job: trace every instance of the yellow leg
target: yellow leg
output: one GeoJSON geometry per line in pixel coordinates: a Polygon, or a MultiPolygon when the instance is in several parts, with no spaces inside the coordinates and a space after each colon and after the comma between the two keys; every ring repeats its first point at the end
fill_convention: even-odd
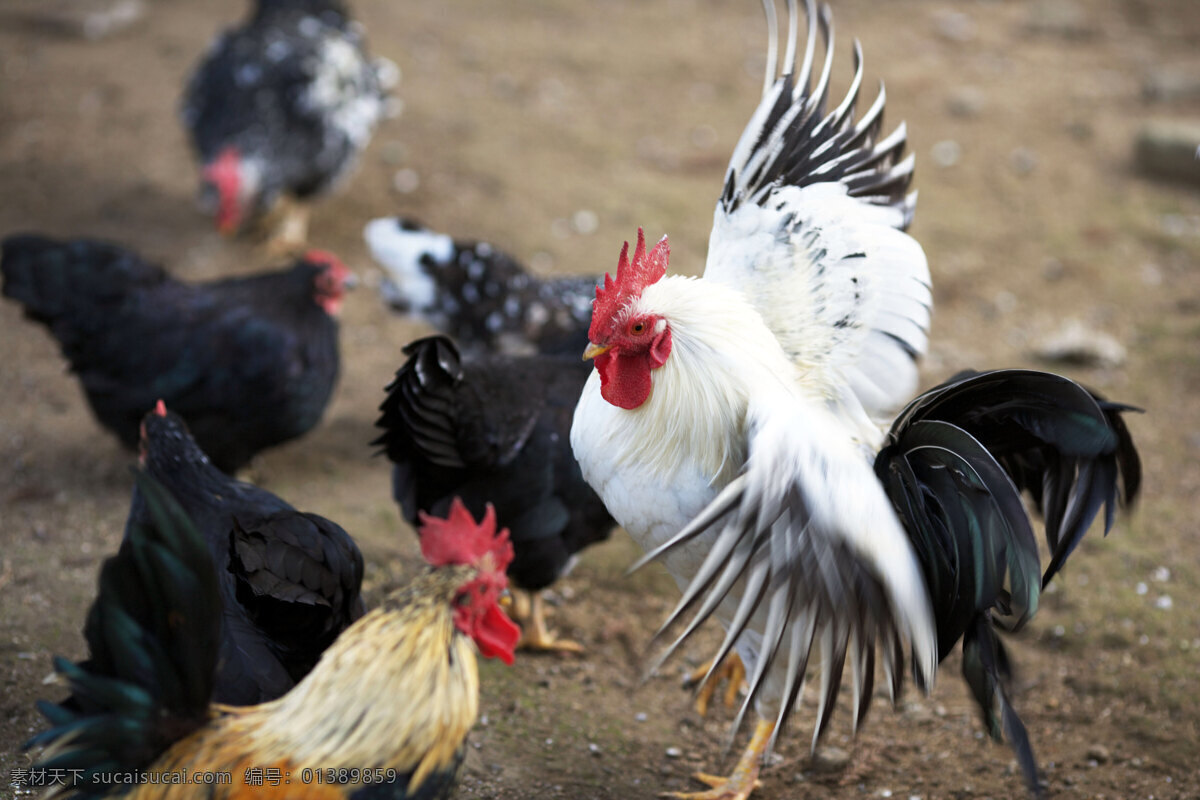
{"type": "Polygon", "coordinates": [[[731,775],[727,777],[715,776],[704,772],[695,773],[693,777],[711,788],[706,791],[693,793],[679,792],[661,793],[659,797],[672,798],[679,800],[747,800],[753,790],[761,786],[757,778],[762,759],[774,728],[774,722],[760,718],[750,742],[740,758],[731,775]]]}
{"type": "Polygon", "coordinates": [[[585,650],[580,644],[570,640],[558,638],[548,627],[545,620],[545,609],[543,597],[540,592],[530,593],[517,589],[510,589],[513,596],[513,615],[522,626],[522,636],[518,644],[518,649],[567,653],[581,653],[585,650]]]}
{"type": "MultiPolygon", "coordinates": [[[[728,683],[723,699],[726,708],[732,708],[736,701],[738,693],[745,683],[745,667],[736,652],[731,652],[713,673],[710,679],[702,684],[697,693],[695,709],[701,716],[705,716],[710,702],[721,680],[726,679],[728,683]]],[[[689,674],[685,682],[686,687],[702,682],[712,663],[710,660],[689,674]]]]}
{"type": "Polygon", "coordinates": [[[266,249],[271,256],[278,257],[295,255],[306,247],[308,226],[311,209],[308,204],[284,196],[278,202],[278,210],[277,221],[272,226],[266,249]]]}

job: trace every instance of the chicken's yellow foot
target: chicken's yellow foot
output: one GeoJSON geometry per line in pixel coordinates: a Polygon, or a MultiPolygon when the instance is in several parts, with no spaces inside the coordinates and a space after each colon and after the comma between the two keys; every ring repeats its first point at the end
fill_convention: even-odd
{"type": "Polygon", "coordinates": [[[736,652],[730,652],[708,680],[704,680],[713,661],[708,661],[689,674],[685,681],[685,686],[692,686],[704,681],[697,693],[694,707],[698,714],[705,717],[710,702],[721,680],[726,679],[728,683],[723,699],[726,708],[734,708],[738,693],[745,684],[745,669],[742,661],[736,652]]]}
{"type": "Polygon", "coordinates": [[[706,791],[692,793],[684,792],[674,792],[662,793],[660,797],[682,800],[747,800],[754,789],[759,788],[758,774],[763,756],[774,728],[774,722],[760,718],[750,741],[730,776],[721,777],[701,772],[692,775],[696,779],[712,788],[706,791]]]}
{"type": "Polygon", "coordinates": [[[266,246],[267,253],[273,257],[293,256],[306,247],[308,227],[311,208],[305,203],[293,200],[285,196],[280,199],[268,222],[269,234],[266,246]]]}
{"type": "Polygon", "coordinates": [[[585,650],[579,643],[566,639],[559,639],[556,634],[549,629],[545,621],[545,609],[543,597],[540,592],[531,593],[509,587],[513,598],[510,614],[522,626],[522,636],[516,648],[523,650],[542,651],[565,653],[581,653],[585,650]]]}

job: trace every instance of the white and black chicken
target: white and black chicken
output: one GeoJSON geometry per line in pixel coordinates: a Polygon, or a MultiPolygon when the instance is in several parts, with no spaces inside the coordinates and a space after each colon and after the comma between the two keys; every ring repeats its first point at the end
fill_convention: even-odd
{"type": "Polygon", "coordinates": [[[1064,377],[1012,369],[961,376],[913,400],[885,433],[877,422],[911,396],[917,385],[916,357],[926,349],[931,301],[928,266],[921,247],[904,232],[914,207],[903,126],[881,137],[884,91],[858,121],[854,109],[862,81],[861,51],[854,47],[855,74],[845,100],[827,112],[833,44],[831,11],[808,0],[808,46],[798,53],[798,11],[789,1],[789,27],[780,75],[774,3],[766,0],[770,42],[763,96],[734,151],[718,202],[703,277],[666,276],[669,252],[666,237],[648,252],[641,232],[632,258],[622,249],[616,277],[597,289],[586,357],[596,361],[575,413],[570,439],[585,476],[618,522],[673,574],[685,594],[663,629],[692,610],[695,616],[667,653],[712,615],[727,631],[714,665],[734,650],[746,664],[750,688],[737,720],[752,708],[759,719],[751,741],[731,777],[696,776],[714,788],[689,798],[744,800],[754,787],[759,765],[798,703],[811,660],[820,662],[820,689],[813,745],[829,722],[849,654],[855,725],[863,721],[872,693],[877,646],[893,696],[901,686],[907,642],[917,683],[927,686],[939,662],[961,639],[965,676],[994,737],[1008,736],[1030,784],[1036,785],[1036,765],[1027,736],[1005,693],[1010,669],[992,620],[1017,628],[1035,612],[1039,593],[1104,506],[1109,526],[1119,493],[1129,502],[1141,481],[1137,452],[1119,414],[1128,407],[1104,402],[1064,377]],[[1019,493],[1028,488],[1043,515],[1053,560],[1042,576],[1033,528],[1019,493]],[[826,57],[813,83],[818,30],[826,57]]]}
{"type": "Polygon", "coordinates": [[[413,315],[443,333],[450,335],[468,352],[520,356],[538,353],[553,355],[576,355],[585,347],[597,277],[538,278],[507,253],[487,242],[455,239],[398,216],[371,220],[364,229],[364,238],[373,257],[387,272],[380,289],[388,306],[401,313],[413,315]]]}
{"type": "MultiPolygon", "coordinates": [[[[252,17],[242,25],[219,34],[190,78],[180,113],[201,168],[201,202],[214,213],[218,230],[233,235],[289,197],[301,202],[331,190],[351,169],[388,109],[387,90],[396,82],[397,68],[389,60],[369,58],[364,48],[361,26],[351,20],[342,0],[255,0],[252,17]]],[[[282,248],[303,244],[307,234],[308,206],[297,203],[285,209],[274,240],[282,248]]]]}

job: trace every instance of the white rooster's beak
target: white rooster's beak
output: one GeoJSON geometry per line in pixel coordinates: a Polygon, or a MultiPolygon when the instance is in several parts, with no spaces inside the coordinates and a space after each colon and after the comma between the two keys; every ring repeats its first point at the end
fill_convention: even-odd
{"type": "Polygon", "coordinates": [[[591,360],[605,353],[611,349],[611,345],[601,346],[590,343],[583,353],[583,360],[591,360]]]}

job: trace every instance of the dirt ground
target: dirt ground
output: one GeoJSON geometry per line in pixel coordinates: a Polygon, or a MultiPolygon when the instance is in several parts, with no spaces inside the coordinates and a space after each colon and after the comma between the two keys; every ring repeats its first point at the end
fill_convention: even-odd
{"type": "MultiPolygon", "coordinates": [[[[1017,0],[990,2],[836,0],[838,87],[848,82],[851,35],[863,41],[869,86],[886,78],[889,121],[907,120],[921,198],[912,232],[929,253],[936,300],[928,383],[963,367],[1037,366],[1035,347],[1072,319],[1115,338],[1127,353],[1120,365],[1055,367],[1147,412],[1129,420],[1146,467],[1143,501],[1109,536],[1085,540],[1029,628],[1010,644],[1020,669],[1019,703],[1053,798],[1200,798],[1200,548],[1195,519],[1200,459],[1200,191],[1139,178],[1132,163],[1134,136],[1144,119],[1200,117],[1200,99],[1148,102],[1142,83],[1162,71],[1200,74],[1200,16],[1191,0],[1017,0]]],[[[670,234],[676,270],[699,271],[726,160],[758,97],[765,37],[762,12],[754,0],[471,2],[355,0],[373,50],[401,66],[403,114],[383,124],[347,190],[317,208],[310,240],[342,255],[369,283],[346,302],[342,332],[344,377],[323,423],[309,437],[261,456],[250,477],[300,506],[340,521],[363,546],[370,600],[414,570],[417,548],[389,497],[387,465],[367,447],[383,386],[401,361],[400,347],[425,330],[386,311],[370,284],[378,276],[359,235],[371,217],[402,212],[446,232],[492,240],[546,273],[604,271],[639,224],[653,237],[670,234]]],[[[0,235],[20,230],[107,237],[137,248],[188,280],[262,269],[268,260],[253,242],[221,240],[194,207],[195,173],[175,112],[184,78],[214,31],[242,15],[242,0],[147,0],[144,17],[126,31],[91,42],[46,22],[54,7],[44,0],[7,0],[0,8],[0,235]]],[[[522,656],[513,668],[483,666],[483,719],[475,732],[461,797],[651,798],[659,791],[692,788],[691,771],[731,766],[722,749],[732,715],[720,707],[704,720],[694,714],[678,675],[703,657],[713,637],[699,640],[650,680],[640,680],[649,636],[676,596],[673,584],[653,568],[626,578],[637,548],[622,535],[586,553],[576,572],[557,587],[554,625],[587,645],[583,658],[522,656]]],[[[132,456],[96,425],[49,335],[0,302],[0,635],[0,795],[11,791],[10,770],[30,763],[19,744],[43,726],[32,702],[63,694],[52,678],[51,655],[83,656],[81,628],[101,560],[118,546],[128,505],[132,456]]],[[[755,797],[1017,797],[1024,791],[1009,748],[985,740],[952,658],[929,699],[910,688],[896,712],[881,697],[855,739],[843,709],[814,761],[805,730],[785,738],[755,797]]]]}

